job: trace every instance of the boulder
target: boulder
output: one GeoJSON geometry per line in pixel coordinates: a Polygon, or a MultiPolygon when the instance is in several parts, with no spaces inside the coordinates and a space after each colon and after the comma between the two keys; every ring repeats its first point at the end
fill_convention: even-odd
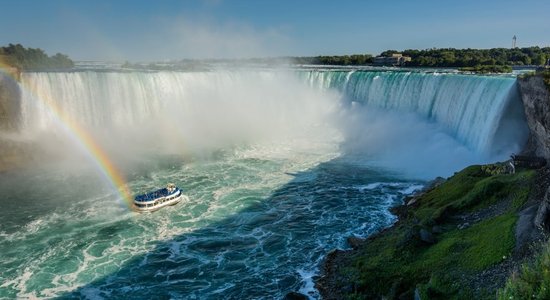
{"type": "Polygon", "coordinates": [[[364,239],[353,236],[351,236],[347,238],[347,241],[348,245],[354,249],[358,249],[364,242],[365,241],[364,239]]]}
{"type": "Polygon", "coordinates": [[[418,199],[417,197],[413,197],[413,198],[409,200],[406,204],[408,206],[414,205],[417,201],[418,199]]]}

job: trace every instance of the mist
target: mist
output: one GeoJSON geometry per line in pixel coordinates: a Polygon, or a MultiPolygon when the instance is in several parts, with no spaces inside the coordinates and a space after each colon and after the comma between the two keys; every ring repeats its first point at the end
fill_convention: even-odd
{"type": "MultiPolygon", "coordinates": [[[[27,74],[24,78],[25,85],[38,86],[41,97],[53,100],[68,116],[88,133],[105,149],[116,164],[131,168],[133,164],[139,164],[148,157],[158,155],[176,156],[185,159],[206,159],[221,151],[229,153],[245,148],[256,148],[259,155],[277,155],[286,156],[300,151],[311,152],[335,152],[342,135],[335,124],[341,101],[337,93],[320,91],[303,84],[290,72],[280,70],[264,71],[220,71],[215,72],[93,73],[41,73],[27,74]]],[[[78,138],[40,98],[28,92],[23,92],[23,136],[36,140],[45,154],[82,163],[82,153],[86,154],[78,138]]]]}
{"type": "Polygon", "coordinates": [[[507,157],[502,155],[494,155],[490,153],[481,153],[459,142],[440,125],[426,120],[413,113],[387,111],[363,106],[354,102],[344,113],[346,117],[340,125],[344,134],[344,141],[341,147],[344,154],[360,161],[366,161],[370,164],[389,169],[396,173],[405,174],[413,178],[429,180],[439,176],[447,177],[469,165],[491,162],[507,157]]]}
{"type": "MultiPolygon", "coordinates": [[[[119,166],[131,168],[154,156],[165,155],[185,160],[208,159],[220,153],[234,153],[245,150],[259,158],[270,156],[288,157],[300,153],[324,153],[328,159],[340,156],[379,166],[413,178],[428,179],[438,176],[448,176],[468,165],[506,159],[509,154],[519,149],[521,142],[513,143],[526,135],[513,134],[498,138],[498,152],[486,152],[471,148],[458,141],[441,125],[412,113],[382,110],[349,101],[345,96],[333,90],[321,89],[308,85],[293,71],[275,70],[263,71],[242,69],[205,72],[140,72],[120,73],[116,72],[36,73],[26,74],[23,79],[25,85],[40,87],[39,95],[52,100],[92,136],[119,166]]],[[[80,163],[86,151],[74,135],[41,100],[28,93],[24,93],[23,131],[27,139],[36,139],[45,154],[80,163]]]]}

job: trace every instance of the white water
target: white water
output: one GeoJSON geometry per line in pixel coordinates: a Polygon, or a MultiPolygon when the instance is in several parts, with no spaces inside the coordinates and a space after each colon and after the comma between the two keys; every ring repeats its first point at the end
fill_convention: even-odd
{"type": "Polygon", "coordinates": [[[281,298],[286,292],[299,290],[316,298],[312,275],[318,273],[319,262],[330,249],[346,247],[345,238],[351,235],[368,236],[396,220],[387,210],[404,196],[423,185],[417,179],[449,174],[470,163],[488,161],[516,150],[526,136],[510,132],[524,124],[518,110],[513,78],[387,72],[245,71],[205,72],[109,72],[23,73],[22,137],[38,140],[65,158],[80,152],[55,114],[42,100],[51,101],[89,131],[122,169],[133,192],[147,191],[173,181],[188,190],[191,201],[147,215],[135,215],[119,207],[119,196],[99,181],[93,168],[74,159],[42,169],[38,168],[7,175],[0,182],[4,210],[0,212],[0,251],[6,255],[0,259],[0,298],[84,297],[97,298],[215,298],[219,297],[256,299],[281,298]]]}
{"type": "Polygon", "coordinates": [[[436,123],[465,145],[476,152],[492,155],[507,155],[520,149],[526,141],[527,129],[516,85],[515,78],[507,77],[463,75],[420,72],[309,71],[303,75],[310,85],[323,89],[338,89],[351,101],[355,101],[367,107],[373,107],[396,112],[412,112],[429,121],[436,123]]]}
{"type": "Polygon", "coordinates": [[[38,98],[27,92],[23,93],[22,121],[25,133],[41,135],[45,132],[62,135],[57,117],[42,100],[51,101],[100,139],[106,137],[106,147],[115,148],[114,152],[132,152],[149,147],[154,151],[182,152],[195,154],[236,145],[260,143],[282,144],[302,140],[332,143],[340,139],[337,135],[341,135],[356,148],[378,149],[379,154],[400,146],[395,143],[408,144],[415,152],[432,145],[433,151],[452,151],[463,146],[468,154],[462,156],[470,163],[504,158],[521,149],[526,140],[527,130],[514,78],[414,72],[317,71],[270,71],[165,72],[95,72],[23,73],[23,85],[37,91],[38,98]]]}

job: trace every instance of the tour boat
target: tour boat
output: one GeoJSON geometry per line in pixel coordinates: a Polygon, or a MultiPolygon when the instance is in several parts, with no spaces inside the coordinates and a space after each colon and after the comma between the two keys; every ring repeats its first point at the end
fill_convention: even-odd
{"type": "Polygon", "coordinates": [[[159,209],[166,206],[176,204],[184,199],[188,200],[188,197],[181,192],[183,191],[174,184],[168,184],[167,187],[148,193],[139,195],[135,197],[133,205],[135,210],[139,212],[151,212],[159,209]]]}

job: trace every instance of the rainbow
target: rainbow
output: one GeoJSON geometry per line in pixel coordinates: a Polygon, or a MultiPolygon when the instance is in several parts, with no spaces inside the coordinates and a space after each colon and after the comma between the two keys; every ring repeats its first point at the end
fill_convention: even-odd
{"type": "Polygon", "coordinates": [[[0,71],[12,78],[20,83],[20,87],[31,94],[41,105],[43,105],[51,111],[63,129],[68,135],[94,164],[102,175],[112,187],[119,195],[124,204],[131,210],[133,202],[132,194],[128,187],[125,178],[110,159],[108,155],[95,140],[93,136],[87,131],[68,114],[52,99],[41,92],[39,87],[30,85],[25,86],[19,79],[19,74],[18,70],[2,62],[1,56],[0,59],[0,71]]]}

